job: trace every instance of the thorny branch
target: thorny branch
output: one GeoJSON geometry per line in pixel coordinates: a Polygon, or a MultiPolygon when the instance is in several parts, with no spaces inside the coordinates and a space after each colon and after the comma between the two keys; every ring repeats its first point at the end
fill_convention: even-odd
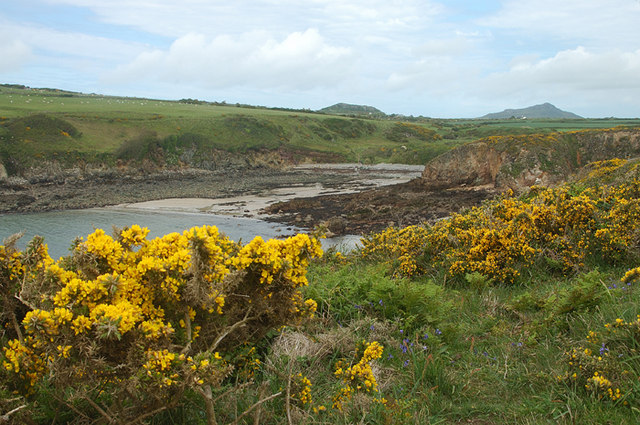
{"type": "Polygon", "coordinates": [[[249,315],[251,311],[251,308],[249,308],[242,321],[237,322],[231,326],[210,346],[209,351],[213,352],[222,341],[225,338],[231,333],[237,329],[241,327],[245,326],[249,319],[249,315]]]}

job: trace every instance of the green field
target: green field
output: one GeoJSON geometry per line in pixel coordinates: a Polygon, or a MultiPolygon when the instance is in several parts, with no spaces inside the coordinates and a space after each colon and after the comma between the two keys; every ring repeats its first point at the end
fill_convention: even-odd
{"type": "Polygon", "coordinates": [[[624,127],[637,127],[640,123],[640,119],[603,118],[603,119],[522,119],[487,120],[475,119],[471,120],[461,119],[439,120],[432,120],[431,123],[441,136],[446,139],[470,141],[485,137],[503,135],[549,133],[593,129],[624,127]]]}
{"type": "Polygon", "coordinates": [[[640,120],[612,119],[572,120],[501,120],[437,119],[394,116],[374,119],[322,114],[304,110],[298,111],[194,101],[168,101],[74,93],[51,89],[36,89],[2,85],[0,89],[0,159],[4,162],[11,158],[25,167],[44,158],[73,163],[79,160],[113,163],[118,159],[129,161],[146,157],[150,151],[159,149],[164,153],[158,161],[174,164],[181,151],[195,147],[204,157],[213,150],[239,152],[277,150],[292,161],[390,163],[422,164],[456,145],[492,135],[544,133],[584,129],[640,125],[640,120]]]}
{"type": "Polygon", "coordinates": [[[450,147],[450,142],[441,140],[428,124],[417,124],[418,129],[425,129],[425,134],[408,133],[394,138],[395,122],[390,121],[358,119],[304,112],[230,106],[217,104],[196,104],[167,101],[74,94],[45,90],[16,89],[3,87],[0,92],[0,134],[4,151],[8,154],[64,153],[71,151],[87,156],[104,154],[116,155],[123,145],[144,139],[149,142],[174,144],[197,139],[199,148],[209,148],[237,152],[278,149],[291,154],[298,160],[318,158],[331,161],[394,162],[421,163],[450,147]],[[54,124],[32,123],[30,117],[42,114],[60,119],[77,129],[80,136],[61,138],[61,129],[54,124]],[[50,135],[54,140],[43,140],[50,135]]]}

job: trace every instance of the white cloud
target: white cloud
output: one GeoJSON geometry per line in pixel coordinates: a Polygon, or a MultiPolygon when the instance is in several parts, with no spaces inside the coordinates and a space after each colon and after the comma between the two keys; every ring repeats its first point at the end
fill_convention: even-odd
{"type": "Polygon", "coordinates": [[[0,31],[0,37],[3,41],[0,45],[0,59],[0,72],[12,72],[21,69],[32,57],[32,53],[30,47],[25,43],[20,40],[12,39],[6,34],[0,31]]]}
{"type": "Polygon", "coordinates": [[[637,27],[640,20],[640,3],[636,0],[534,0],[530,1],[506,0],[499,11],[491,16],[481,18],[476,21],[480,24],[495,29],[507,29],[519,36],[530,37],[537,40],[550,38],[575,44],[586,44],[604,49],[614,46],[623,49],[635,48],[640,44],[640,32],[637,27]]]}
{"type": "Polygon", "coordinates": [[[414,54],[419,57],[427,57],[440,56],[449,57],[460,56],[466,53],[473,48],[474,42],[464,37],[461,36],[449,39],[431,39],[426,41],[414,48],[414,54]]]}
{"type": "Polygon", "coordinates": [[[355,56],[351,49],[328,44],[316,29],[309,29],[303,32],[293,32],[280,41],[266,33],[258,31],[246,33],[238,37],[223,35],[210,39],[201,34],[191,33],[177,39],[168,50],[154,50],[141,53],[131,63],[121,66],[112,73],[105,76],[106,80],[112,83],[119,81],[128,82],[138,79],[154,79],[165,82],[199,82],[210,88],[246,85],[261,88],[274,88],[279,87],[305,89],[337,83],[353,67],[355,56]]]}
{"type": "Polygon", "coordinates": [[[460,63],[449,57],[437,57],[419,60],[409,65],[398,71],[391,73],[386,82],[386,88],[391,92],[400,92],[405,91],[422,94],[430,97],[432,96],[445,97],[454,93],[458,93],[471,81],[476,79],[476,72],[472,67],[466,66],[460,66],[460,63]]]}
{"type": "Polygon", "coordinates": [[[486,80],[483,91],[489,93],[507,93],[516,91],[535,90],[551,93],[566,92],[588,92],[593,91],[608,92],[614,90],[640,90],[640,50],[625,52],[617,50],[598,54],[583,47],[578,47],[574,49],[562,51],[550,58],[532,61],[524,58],[513,63],[509,70],[492,74],[486,80]]]}
{"type": "MultiPolygon", "coordinates": [[[[53,86],[61,80],[69,90],[80,87],[132,96],[205,98],[284,106],[307,106],[319,101],[329,104],[340,101],[369,103],[389,112],[434,115],[471,116],[505,108],[560,98],[579,101],[586,105],[598,105],[609,116],[618,104],[637,115],[639,90],[640,0],[493,0],[487,3],[437,0],[213,0],[29,0],[0,13],[0,71],[13,79],[30,77],[30,84],[53,86]],[[45,11],[53,11],[52,17],[20,10],[25,2],[30,8],[46,2],[45,11]],[[66,21],[46,23],[57,13],[65,13],[66,21]]],[[[570,101],[557,103],[570,110],[570,101]]]]}
{"type": "Polygon", "coordinates": [[[150,33],[176,38],[183,36],[196,28],[199,33],[212,37],[221,34],[241,34],[252,29],[265,30],[275,33],[284,28],[288,31],[302,31],[310,27],[316,27],[327,33],[330,29],[338,35],[356,36],[363,31],[370,33],[392,31],[415,25],[424,25],[443,9],[438,4],[425,0],[310,0],[303,2],[296,0],[184,0],[180,2],[173,0],[151,0],[140,2],[125,0],[45,0],[49,3],[77,6],[91,9],[101,21],[111,24],[131,27],[150,33]]]}
{"type": "Polygon", "coordinates": [[[465,89],[466,85],[472,81],[477,81],[482,72],[488,65],[486,59],[479,58],[476,53],[484,41],[477,33],[463,34],[459,32],[450,38],[432,38],[421,41],[412,48],[405,62],[387,75],[386,86],[391,92],[400,91],[411,91],[430,96],[447,96],[465,89]]]}
{"type": "Polygon", "coordinates": [[[73,31],[66,32],[35,25],[3,21],[0,23],[6,32],[12,36],[19,45],[26,46],[33,51],[39,51],[39,55],[57,56],[64,60],[75,57],[83,60],[104,60],[115,61],[122,60],[123,57],[132,56],[139,53],[146,46],[138,43],[125,42],[73,31]]]}
{"type": "Polygon", "coordinates": [[[637,101],[640,96],[640,50],[599,52],[583,47],[561,51],[550,57],[542,58],[536,54],[516,56],[506,69],[494,68],[490,60],[464,55],[460,57],[443,55],[448,51],[445,44],[428,45],[431,56],[416,57],[412,63],[390,74],[384,86],[388,98],[394,99],[403,96],[415,104],[424,106],[420,113],[435,116],[477,116],[511,107],[522,107],[548,101],[584,116],[637,116],[640,112],[637,101]]]}

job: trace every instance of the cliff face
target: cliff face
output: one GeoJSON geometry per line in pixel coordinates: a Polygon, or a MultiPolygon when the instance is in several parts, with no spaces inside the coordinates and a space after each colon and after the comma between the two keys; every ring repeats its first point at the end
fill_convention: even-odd
{"type": "Polygon", "coordinates": [[[422,174],[423,181],[433,189],[444,188],[466,185],[475,186],[494,184],[498,173],[505,160],[505,153],[497,150],[485,142],[476,142],[461,146],[434,159],[427,164],[422,174]]]}
{"type": "Polygon", "coordinates": [[[56,183],[61,184],[80,180],[115,181],[128,178],[158,174],[179,174],[185,172],[197,171],[219,173],[225,173],[256,169],[282,169],[292,160],[280,151],[255,151],[242,154],[236,154],[220,150],[210,150],[204,155],[195,149],[185,149],[170,159],[161,149],[140,160],[125,160],[109,158],[105,160],[94,159],[93,161],[82,158],[62,160],[52,159],[42,159],[27,166],[13,166],[15,173],[7,173],[7,168],[0,160],[0,181],[5,180],[34,184],[56,183]]]}
{"type": "Polygon", "coordinates": [[[640,129],[613,129],[611,130],[594,130],[546,135],[504,136],[486,138],[462,146],[446,153],[427,163],[422,175],[422,183],[430,189],[443,189],[462,186],[492,186],[499,190],[510,189],[520,191],[533,185],[554,185],[565,181],[587,163],[615,158],[631,158],[640,156],[640,129]]]}

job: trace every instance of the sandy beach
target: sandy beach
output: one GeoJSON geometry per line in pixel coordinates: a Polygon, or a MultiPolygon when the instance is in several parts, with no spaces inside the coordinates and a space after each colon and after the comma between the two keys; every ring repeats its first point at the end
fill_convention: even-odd
{"type": "Polygon", "coordinates": [[[141,210],[208,213],[218,215],[228,215],[236,217],[273,219],[274,214],[268,214],[263,210],[272,204],[298,198],[310,198],[319,196],[347,194],[359,192],[363,190],[404,183],[420,176],[423,167],[389,164],[380,164],[373,166],[365,166],[357,164],[309,164],[293,167],[294,171],[318,174],[346,174],[351,177],[342,182],[330,184],[324,183],[303,183],[270,189],[263,189],[259,193],[217,198],[171,198],[115,205],[109,208],[132,210],[141,210]]]}

